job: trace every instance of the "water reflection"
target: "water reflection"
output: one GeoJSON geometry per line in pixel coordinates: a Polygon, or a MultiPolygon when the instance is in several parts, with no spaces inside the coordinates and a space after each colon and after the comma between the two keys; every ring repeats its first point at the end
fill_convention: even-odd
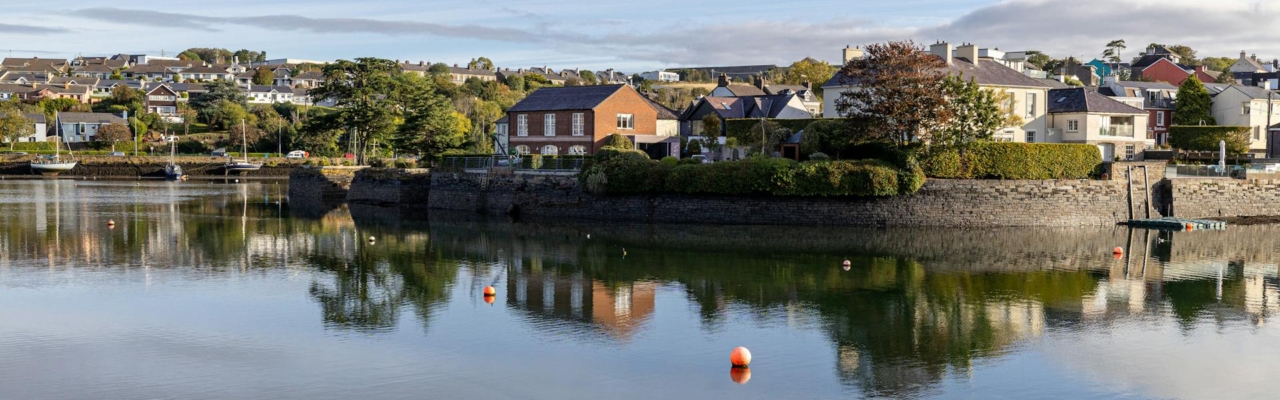
{"type": "MultiPolygon", "coordinates": [[[[1177,346],[1178,337],[1224,342],[1256,335],[1276,336],[1266,322],[1277,310],[1279,227],[1261,226],[1174,235],[1116,229],[889,230],[572,224],[483,220],[473,215],[433,214],[428,224],[406,211],[344,205],[289,203],[280,184],[135,184],[128,182],[33,181],[0,183],[0,274],[11,278],[27,271],[97,271],[109,274],[169,269],[193,280],[244,277],[301,279],[325,331],[369,337],[393,337],[408,330],[475,353],[483,349],[450,333],[451,319],[474,323],[457,308],[484,301],[480,289],[491,284],[500,290],[495,304],[513,318],[501,326],[540,339],[613,349],[650,348],[662,340],[675,361],[645,360],[660,369],[693,361],[673,352],[702,350],[708,342],[749,330],[777,337],[752,350],[768,361],[745,388],[814,397],[833,394],[820,380],[825,370],[838,389],[869,397],[914,397],[962,393],[955,382],[978,382],[991,364],[1021,359],[1040,368],[1076,368],[1050,384],[1036,377],[990,389],[1012,396],[1052,393],[1074,398],[1118,394],[1108,385],[1119,383],[1121,393],[1153,397],[1248,396],[1269,387],[1206,384],[1171,394],[1152,382],[1121,382],[1086,371],[1100,367],[1086,355],[1064,357],[1062,349],[1108,337],[1137,338],[1152,330],[1177,332],[1139,344],[1129,360],[1107,361],[1137,367],[1173,358],[1193,362],[1221,361],[1177,346]],[[782,350],[805,348],[796,333],[813,332],[823,339],[824,354],[782,350]],[[791,371],[820,381],[814,387],[796,388],[778,380],[791,371]],[[1117,260],[1109,251],[1117,245],[1129,250],[1117,260]],[[1048,364],[1055,356],[1071,360],[1048,364]]],[[[603,356],[583,349],[560,356],[585,362],[603,356]]],[[[750,371],[731,371],[731,383],[751,380],[750,371]]],[[[723,356],[710,361],[722,381],[723,356]]],[[[565,374],[608,374],[584,367],[565,374]]],[[[1127,379],[1157,381],[1163,377],[1141,376],[1127,379]]],[[[11,279],[9,285],[43,285],[11,279]]],[[[669,380],[691,379],[655,372],[669,380]]]]}

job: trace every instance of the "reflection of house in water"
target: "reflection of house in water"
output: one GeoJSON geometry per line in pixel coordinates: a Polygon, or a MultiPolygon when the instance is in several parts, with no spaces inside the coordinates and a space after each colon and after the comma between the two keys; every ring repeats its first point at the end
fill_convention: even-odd
{"type": "MultiPolygon", "coordinates": [[[[658,284],[650,282],[626,282],[615,284],[606,283],[587,278],[580,271],[569,275],[559,275],[552,271],[542,271],[538,262],[534,260],[534,269],[517,260],[510,268],[512,275],[507,280],[508,305],[524,311],[534,318],[550,318],[584,323],[589,327],[603,332],[612,338],[625,341],[637,333],[644,322],[654,313],[655,295],[658,284]]],[[[551,329],[556,325],[547,324],[542,326],[551,329]]]]}

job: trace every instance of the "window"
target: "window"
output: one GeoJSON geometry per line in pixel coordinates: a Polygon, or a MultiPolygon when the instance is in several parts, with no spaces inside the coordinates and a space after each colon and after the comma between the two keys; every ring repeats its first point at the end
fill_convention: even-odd
{"type": "Polygon", "coordinates": [[[1135,156],[1135,145],[1133,144],[1129,144],[1125,146],[1125,160],[1134,160],[1135,156]]]}
{"type": "Polygon", "coordinates": [[[555,114],[544,114],[544,136],[555,136],[555,114]]]}
{"type": "Polygon", "coordinates": [[[1166,126],[1165,125],[1165,112],[1163,111],[1158,111],[1156,112],[1157,122],[1157,126],[1162,127],[1166,126]]]}
{"type": "Polygon", "coordinates": [[[1009,90],[1008,94],[1007,113],[1008,115],[1012,115],[1016,112],[1015,103],[1015,93],[1009,90]]]}
{"type": "Polygon", "coordinates": [[[558,153],[558,148],[553,145],[547,145],[542,148],[541,153],[544,156],[556,156],[558,153]]]}
{"type": "Polygon", "coordinates": [[[1242,106],[1242,115],[1250,115],[1251,113],[1251,104],[1246,102],[1242,106]]]}
{"type": "Polygon", "coordinates": [[[1254,126],[1253,129],[1253,137],[1254,141],[1261,140],[1260,129],[1258,126],[1254,126]]]}
{"type": "Polygon", "coordinates": [[[1037,97],[1035,93],[1027,93],[1026,100],[1026,114],[1027,118],[1035,118],[1036,116],[1037,97]]]}
{"type": "Polygon", "coordinates": [[[528,136],[528,126],[527,115],[522,114],[517,116],[517,136],[528,136]]]}
{"type": "Polygon", "coordinates": [[[1070,132],[1078,132],[1079,128],[1079,121],[1077,120],[1068,120],[1067,123],[1067,131],[1070,132]]]}
{"type": "Polygon", "coordinates": [[[530,154],[530,148],[526,145],[519,145],[515,147],[516,152],[521,155],[530,154]]]}
{"type": "Polygon", "coordinates": [[[1029,143],[1035,143],[1036,141],[1036,132],[1034,131],[1026,131],[1026,142],[1029,143]]]}
{"type": "Polygon", "coordinates": [[[617,128],[622,129],[629,130],[634,129],[634,114],[617,114],[617,128]]]}
{"type": "Polygon", "coordinates": [[[575,145],[569,147],[568,151],[568,155],[585,155],[585,147],[581,145],[575,145]]]}
{"type": "MultiPolygon", "coordinates": [[[[584,113],[574,113],[572,117],[572,136],[584,136],[584,113]]],[[[572,153],[572,147],[571,149],[571,155],[572,153]]]]}

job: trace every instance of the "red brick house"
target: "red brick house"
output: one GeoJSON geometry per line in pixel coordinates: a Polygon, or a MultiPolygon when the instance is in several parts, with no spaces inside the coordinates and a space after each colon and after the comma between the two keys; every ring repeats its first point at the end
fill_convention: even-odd
{"type": "Polygon", "coordinates": [[[564,155],[577,155],[594,154],[603,144],[606,137],[615,133],[630,137],[635,141],[636,136],[657,136],[658,113],[648,101],[634,89],[626,85],[589,86],[539,88],[507,111],[509,150],[523,154],[564,155]]]}

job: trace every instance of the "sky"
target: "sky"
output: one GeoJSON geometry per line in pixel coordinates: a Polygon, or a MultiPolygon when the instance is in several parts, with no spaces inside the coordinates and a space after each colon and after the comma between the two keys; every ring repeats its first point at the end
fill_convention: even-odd
{"type": "Polygon", "coordinates": [[[0,51],[4,57],[73,57],[124,53],[173,55],[189,47],[265,50],[270,58],[325,60],[365,57],[462,64],[479,55],[492,59],[498,67],[611,68],[632,73],[687,66],[786,64],[807,57],[839,63],[844,46],[907,39],[926,45],[941,40],[1007,50],[1041,50],[1055,57],[1096,58],[1111,39],[1126,39],[1126,59],[1151,43],[1189,45],[1201,56],[1238,56],[1242,50],[1268,60],[1280,55],[1280,41],[1271,40],[1280,26],[1280,2],[1249,0],[805,0],[763,2],[736,0],[563,1],[531,0],[438,1],[434,0],[137,0],[130,2],[98,0],[3,0],[5,12],[0,14],[0,51]]]}

